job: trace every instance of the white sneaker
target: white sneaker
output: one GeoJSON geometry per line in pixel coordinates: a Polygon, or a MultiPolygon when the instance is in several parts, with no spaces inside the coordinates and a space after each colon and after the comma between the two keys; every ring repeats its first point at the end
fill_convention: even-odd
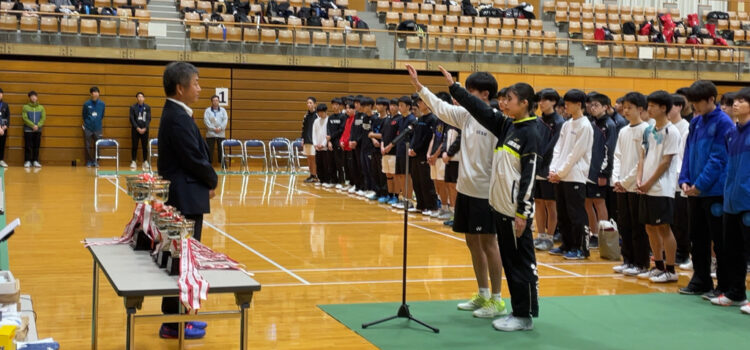
{"type": "Polygon", "coordinates": [[[647,270],[636,266],[633,266],[633,267],[623,270],[623,274],[629,276],[637,276],[641,274],[642,273],[647,272],[647,270]]]}
{"type": "Polygon", "coordinates": [[[34,167],[37,168],[41,168],[42,166],[38,161],[34,161],[33,164],[34,167]]]}
{"type": "Polygon", "coordinates": [[[622,265],[618,265],[613,267],[613,271],[616,273],[623,273],[623,271],[629,268],[633,267],[633,265],[623,263],[622,265]]]}
{"type": "Polygon", "coordinates": [[[639,279],[650,279],[659,275],[665,272],[654,267],[649,270],[637,275],[638,280],[639,279]]]}
{"type": "Polygon", "coordinates": [[[355,193],[356,195],[361,197],[365,195],[365,191],[361,190],[357,190],[359,191],[355,191],[355,193]]]}
{"type": "Polygon", "coordinates": [[[413,213],[420,211],[415,207],[411,205],[410,205],[408,209],[408,212],[413,213]]]}
{"type": "Polygon", "coordinates": [[[741,312],[746,314],[750,315],[750,303],[748,303],[740,308],[741,312]]]}
{"type": "Polygon", "coordinates": [[[680,266],[678,267],[682,270],[693,270],[693,265],[692,260],[690,260],[686,263],[678,265],[680,266]]]}
{"type": "Polygon", "coordinates": [[[24,168],[30,168],[31,166],[31,162],[27,161],[25,162],[24,163],[24,168]]]}
{"type": "Polygon", "coordinates": [[[394,208],[399,209],[404,209],[404,205],[403,202],[400,201],[396,203],[393,206],[394,208]]]}
{"type": "Polygon", "coordinates": [[[136,161],[131,161],[130,165],[130,169],[133,170],[135,170],[137,167],[136,161]]]}
{"type": "Polygon", "coordinates": [[[322,186],[325,188],[333,188],[334,186],[333,184],[329,183],[324,183],[322,186]]]}
{"type": "Polygon", "coordinates": [[[432,212],[431,210],[424,210],[420,213],[424,216],[431,216],[432,212]]]}
{"type": "Polygon", "coordinates": [[[475,294],[471,299],[465,302],[457,304],[457,308],[460,310],[469,311],[473,311],[481,308],[488,300],[484,298],[479,294],[475,294]]]}
{"type": "Polygon", "coordinates": [[[734,301],[730,299],[723,294],[721,294],[721,295],[715,298],[710,299],[710,302],[715,305],[722,306],[740,306],[745,305],[749,302],[746,300],[738,301],[734,301]]]}
{"type": "Polygon", "coordinates": [[[666,271],[658,275],[650,278],[650,281],[654,283],[662,283],[677,282],[678,280],[678,275],[675,273],[673,273],[666,271]]]}
{"type": "Polygon", "coordinates": [[[479,318],[495,318],[495,317],[507,315],[509,312],[506,307],[505,303],[502,299],[498,301],[493,299],[488,299],[490,300],[486,300],[482,307],[473,311],[473,316],[479,318]]]}
{"type": "Polygon", "coordinates": [[[438,219],[443,220],[448,220],[452,218],[453,218],[454,214],[452,211],[448,210],[447,209],[444,213],[439,215],[438,218],[438,219]]]}
{"type": "Polygon", "coordinates": [[[533,330],[533,323],[531,318],[524,318],[516,317],[512,315],[509,315],[502,318],[493,321],[493,327],[497,330],[511,332],[511,331],[528,330],[533,330]]]}
{"type": "Polygon", "coordinates": [[[445,210],[443,209],[439,209],[431,212],[430,217],[434,218],[438,218],[441,214],[443,214],[445,210]]]}
{"type": "Polygon", "coordinates": [[[353,194],[357,192],[356,186],[351,186],[347,191],[348,193],[353,194]]]}
{"type": "Polygon", "coordinates": [[[365,197],[370,200],[374,200],[377,199],[377,194],[373,191],[369,191],[365,193],[365,197]]]}
{"type": "Polygon", "coordinates": [[[340,190],[344,188],[345,187],[341,184],[337,184],[335,187],[335,189],[340,190]]]}
{"type": "Polygon", "coordinates": [[[314,186],[319,187],[323,185],[319,182],[315,182],[314,185],[314,186]]]}
{"type": "Polygon", "coordinates": [[[8,168],[8,164],[2,160],[0,160],[0,167],[7,168],[8,168]]]}
{"type": "Polygon", "coordinates": [[[142,170],[145,171],[149,171],[151,167],[150,166],[149,162],[148,161],[144,161],[142,164],[142,170]]]}

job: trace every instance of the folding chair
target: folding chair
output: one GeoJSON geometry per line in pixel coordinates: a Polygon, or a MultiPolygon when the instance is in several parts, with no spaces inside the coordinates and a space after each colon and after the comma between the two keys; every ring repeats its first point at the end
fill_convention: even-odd
{"type": "Polygon", "coordinates": [[[158,158],[158,138],[153,138],[149,140],[148,152],[149,156],[149,164],[148,171],[152,173],[153,165],[153,160],[154,158],[158,158]],[[156,148],[156,153],[155,151],[156,148]]]}
{"type": "Polygon", "coordinates": [[[227,165],[228,161],[232,158],[239,158],[241,161],[241,173],[247,171],[246,154],[244,145],[241,141],[234,139],[226,139],[221,142],[222,158],[221,166],[223,171],[227,171],[227,165]],[[232,147],[240,147],[240,153],[232,153],[231,150],[232,147]],[[227,147],[230,150],[227,153],[227,147]]]}
{"type": "MultiPolygon", "coordinates": [[[[96,141],[95,146],[95,160],[97,163],[101,160],[115,160],[116,164],[116,168],[115,177],[119,171],[119,144],[116,140],[112,139],[101,139],[96,141]],[[110,148],[115,147],[115,155],[102,155],[100,151],[101,148],[110,148]]],[[[99,176],[99,169],[97,166],[96,175],[99,176]]]]}
{"type": "Polygon", "coordinates": [[[303,167],[301,164],[301,159],[307,159],[307,157],[303,151],[303,141],[301,138],[297,138],[292,145],[293,147],[293,152],[294,170],[301,171],[299,172],[305,171],[309,171],[309,167],[303,167]]]}
{"type": "Polygon", "coordinates": [[[287,164],[286,167],[287,171],[291,171],[294,163],[293,156],[293,152],[291,144],[289,140],[285,138],[275,138],[269,142],[270,157],[272,161],[273,169],[274,172],[278,172],[280,168],[278,163],[279,159],[286,160],[287,164]]]}
{"type": "Polygon", "coordinates": [[[255,139],[253,140],[248,140],[244,142],[247,168],[249,172],[250,159],[263,159],[263,166],[262,171],[267,173],[268,169],[268,157],[265,143],[260,140],[255,139]],[[259,149],[263,154],[250,154],[250,149],[259,149]]]}

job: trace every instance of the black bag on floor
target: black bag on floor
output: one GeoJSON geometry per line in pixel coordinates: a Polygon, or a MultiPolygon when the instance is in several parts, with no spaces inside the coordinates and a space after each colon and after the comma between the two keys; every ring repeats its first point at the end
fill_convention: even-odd
{"type": "Polygon", "coordinates": [[[320,17],[316,16],[313,16],[307,19],[307,26],[318,26],[318,27],[322,26],[322,22],[320,17]]]}
{"type": "Polygon", "coordinates": [[[490,17],[501,18],[505,16],[503,11],[501,9],[495,8],[485,8],[479,11],[479,16],[484,17],[490,17]]]}
{"type": "Polygon", "coordinates": [[[635,35],[636,31],[636,27],[634,22],[624,22],[622,26],[622,30],[623,34],[628,35],[635,35]]]}
{"type": "Polygon", "coordinates": [[[464,16],[477,16],[478,14],[477,10],[475,9],[470,0],[463,0],[462,3],[462,12],[464,16]]]}
{"type": "Polygon", "coordinates": [[[727,12],[717,11],[712,11],[707,14],[707,20],[728,20],[729,16],[727,12]]]}

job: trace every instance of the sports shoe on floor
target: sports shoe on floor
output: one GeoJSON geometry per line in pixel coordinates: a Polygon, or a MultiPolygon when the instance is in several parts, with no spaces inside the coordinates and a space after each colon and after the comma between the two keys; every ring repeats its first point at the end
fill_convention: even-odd
{"type": "Polygon", "coordinates": [[[408,212],[413,213],[415,213],[419,211],[418,209],[410,205],[408,209],[408,212]]]}
{"type": "Polygon", "coordinates": [[[350,194],[354,194],[358,191],[357,190],[356,186],[353,186],[351,187],[346,191],[350,194]]]}
{"type": "Polygon", "coordinates": [[[589,239],[589,248],[592,249],[596,249],[599,247],[598,243],[598,236],[594,235],[591,235],[589,239]]]}
{"type": "Polygon", "coordinates": [[[716,298],[723,294],[719,290],[715,289],[713,290],[709,291],[702,294],[702,299],[709,301],[714,298],[716,298]]]}
{"type": "Polygon", "coordinates": [[[329,183],[324,183],[322,186],[325,188],[333,188],[334,186],[333,184],[329,183]]]}
{"type": "Polygon", "coordinates": [[[647,270],[643,268],[636,266],[631,266],[633,267],[623,270],[623,274],[627,276],[637,276],[642,273],[647,272],[647,270]]]}
{"type": "Polygon", "coordinates": [[[634,265],[622,263],[624,264],[614,266],[612,270],[616,273],[623,273],[623,271],[629,268],[634,267],[632,266],[634,265]]]}
{"type": "Polygon", "coordinates": [[[358,196],[363,196],[365,195],[365,191],[361,190],[358,190],[353,193],[356,194],[358,196]]]}
{"type": "Polygon", "coordinates": [[[150,165],[148,161],[144,161],[142,164],[142,170],[145,171],[149,171],[150,169],[150,165]]]}
{"type": "Polygon", "coordinates": [[[639,274],[637,276],[638,279],[649,279],[653,277],[657,276],[665,272],[654,267],[649,270],[639,274]]]}
{"type": "Polygon", "coordinates": [[[484,298],[478,294],[474,294],[470,300],[457,304],[457,308],[460,310],[469,311],[473,311],[479,309],[489,300],[484,298]]]}
{"type": "Polygon", "coordinates": [[[688,260],[686,263],[678,265],[681,270],[692,270],[693,268],[692,260],[688,260]]]}
{"type": "Polygon", "coordinates": [[[675,273],[665,271],[660,274],[656,276],[650,277],[650,281],[654,283],[664,283],[677,282],[678,280],[678,275],[675,273]]]}
{"type": "Polygon", "coordinates": [[[386,204],[392,205],[392,206],[399,202],[398,198],[394,196],[395,197],[392,197],[388,200],[386,204]]]}
{"type": "MultiPolygon", "coordinates": [[[[185,331],[184,335],[185,339],[200,339],[204,337],[206,333],[205,329],[195,328],[188,323],[185,327],[185,331]]],[[[166,339],[176,339],[178,336],[178,332],[176,328],[168,327],[166,325],[162,325],[159,332],[159,337],[166,339]]]]}
{"type": "Polygon", "coordinates": [[[531,330],[533,329],[533,323],[531,318],[526,318],[516,317],[512,315],[509,315],[502,318],[493,321],[493,327],[497,330],[510,332],[514,331],[531,330]]]}
{"type": "MultiPolygon", "coordinates": [[[[42,166],[38,161],[34,161],[33,164],[34,167],[37,168],[41,168],[42,166]]],[[[96,166],[98,166],[97,164],[96,166]]]]}
{"type": "Polygon", "coordinates": [[[486,300],[482,307],[473,311],[473,316],[479,318],[493,318],[506,315],[509,313],[503,300],[495,300],[491,298],[488,300],[486,300]]]}
{"type": "Polygon", "coordinates": [[[130,169],[133,170],[135,170],[137,167],[136,161],[131,161],[130,165],[130,169]]]}
{"type": "Polygon", "coordinates": [[[750,303],[748,303],[740,308],[740,310],[742,313],[750,315],[750,303]]]}
{"type": "Polygon", "coordinates": [[[370,192],[365,194],[365,197],[369,200],[377,200],[377,195],[374,191],[370,191],[370,192]]]}
{"type": "Polygon", "coordinates": [[[5,162],[3,161],[5,160],[0,160],[0,167],[7,168],[8,168],[8,164],[5,162]]]}
{"type": "Polygon", "coordinates": [[[434,218],[438,218],[444,211],[444,209],[440,208],[442,209],[439,209],[431,211],[430,216],[430,217],[434,218]]]}
{"type": "Polygon", "coordinates": [[[303,181],[306,183],[311,183],[315,182],[315,177],[311,175],[312,176],[310,176],[303,181]]]}
{"type": "Polygon", "coordinates": [[[721,295],[715,298],[710,299],[710,302],[715,305],[722,306],[742,306],[747,304],[748,302],[746,299],[741,301],[736,301],[732,300],[724,295],[725,294],[721,294],[721,295]]]}
{"type": "Polygon", "coordinates": [[[452,219],[450,220],[448,220],[443,223],[445,226],[449,226],[452,227],[454,223],[454,220],[452,219]]]}
{"type": "Polygon", "coordinates": [[[583,260],[587,258],[583,251],[579,250],[572,250],[563,255],[564,258],[568,260],[583,260]]]}
{"type": "Polygon", "coordinates": [[[315,182],[313,185],[317,187],[321,187],[322,185],[323,184],[319,182],[315,182]]]}
{"type": "Polygon", "coordinates": [[[548,251],[549,254],[552,255],[558,256],[562,256],[568,252],[562,249],[562,247],[556,247],[558,248],[553,248],[548,251]]]}
{"type": "Polygon", "coordinates": [[[675,265],[681,265],[686,263],[690,261],[690,259],[688,258],[676,257],[675,261],[675,265]]]}
{"type": "Polygon", "coordinates": [[[393,207],[397,209],[404,209],[404,204],[402,202],[398,202],[394,204],[393,207]]]}
{"type": "Polygon", "coordinates": [[[337,184],[335,187],[335,189],[340,190],[344,188],[345,187],[341,184],[337,184]]]}
{"type": "Polygon", "coordinates": [[[542,251],[549,251],[554,245],[553,241],[552,236],[551,236],[547,234],[540,234],[538,238],[534,241],[534,245],[535,249],[542,251]]]}
{"type": "Polygon", "coordinates": [[[430,216],[432,215],[432,211],[430,210],[425,209],[420,213],[424,216],[430,216]]]}
{"type": "Polygon", "coordinates": [[[555,243],[559,243],[562,242],[562,237],[558,230],[556,230],[555,234],[553,236],[553,240],[555,243]]]}
{"type": "Polygon", "coordinates": [[[447,210],[438,216],[438,219],[443,220],[447,220],[451,221],[452,217],[453,219],[454,214],[452,211],[448,210],[447,210]]]}
{"type": "Polygon", "coordinates": [[[389,198],[385,196],[382,196],[377,199],[377,200],[379,204],[383,204],[388,202],[389,198]]]}
{"type": "Polygon", "coordinates": [[[30,168],[31,166],[31,162],[27,161],[25,162],[24,163],[24,168],[30,168]]]}
{"type": "Polygon", "coordinates": [[[701,295],[705,293],[706,293],[706,291],[697,289],[691,286],[687,286],[678,290],[679,294],[686,295],[701,295]]]}

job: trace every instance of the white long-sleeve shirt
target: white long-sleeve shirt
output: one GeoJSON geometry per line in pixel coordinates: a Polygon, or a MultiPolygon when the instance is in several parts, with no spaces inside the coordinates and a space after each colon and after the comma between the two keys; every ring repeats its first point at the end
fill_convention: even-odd
{"type": "Polygon", "coordinates": [[[497,137],[477,122],[465,108],[447,103],[436,96],[427,88],[423,87],[418,93],[422,99],[438,118],[448,124],[462,130],[461,139],[459,173],[456,190],[464,195],[484,199],[489,199],[493,157],[493,151],[497,143],[497,137]]]}
{"type": "Polygon", "coordinates": [[[327,132],[327,128],[328,118],[323,118],[317,117],[313,123],[312,138],[313,136],[313,146],[319,146],[326,147],[327,151],[327,138],[326,140],[327,132]]]}
{"type": "Polygon", "coordinates": [[[550,171],[558,174],[562,182],[572,182],[585,184],[588,179],[588,174],[591,161],[592,148],[593,144],[593,128],[589,120],[584,117],[576,119],[570,119],[563,124],[560,135],[554,149],[552,161],[550,165],[550,171]]]}
{"type": "Polygon", "coordinates": [[[642,147],[644,130],[650,125],[644,121],[636,125],[629,125],[621,129],[619,133],[614,156],[613,171],[611,181],[612,185],[618,182],[629,192],[636,192],[636,188],[637,168],[642,147]]]}
{"type": "Polygon", "coordinates": [[[226,111],[223,107],[219,107],[219,110],[214,110],[211,106],[205,110],[204,115],[204,122],[207,128],[206,137],[209,138],[225,138],[225,132],[228,120],[228,116],[226,111]],[[216,128],[220,129],[220,133],[215,131],[216,128]]]}
{"type": "MultiPolygon", "coordinates": [[[[684,153],[686,143],[689,132],[689,128],[690,124],[687,120],[682,119],[677,123],[673,125],[678,129],[681,136],[681,140],[679,148],[679,152],[674,156],[676,160],[677,170],[677,178],[679,179],[679,175],[681,170],[684,153]]],[[[686,197],[679,186],[679,181],[678,182],[676,192],[680,192],[681,196],[686,197]]]]}

